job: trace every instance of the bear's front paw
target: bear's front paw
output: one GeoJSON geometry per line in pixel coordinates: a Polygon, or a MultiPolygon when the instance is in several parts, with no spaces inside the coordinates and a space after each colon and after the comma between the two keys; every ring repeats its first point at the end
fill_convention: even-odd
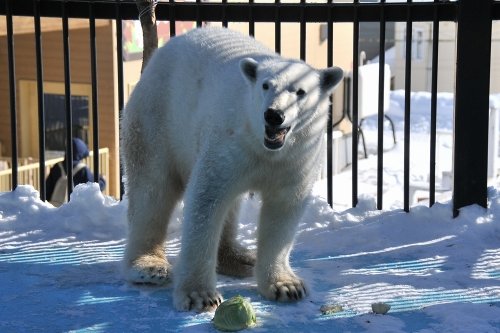
{"type": "Polygon", "coordinates": [[[307,294],[304,282],[300,279],[296,277],[290,277],[285,279],[281,279],[268,284],[269,285],[259,288],[262,295],[268,299],[273,300],[285,302],[294,301],[300,300],[306,296],[307,294]]]}
{"type": "Polygon", "coordinates": [[[171,265],[165,260],[161,258],[149,257],[145,256],[134,261],[131,265],[127,267],[125,272],[127,280],[132,283],[137,284],[159,285],[163,285],[171,281],[171,265]]]}
{"type": "Polygon", "coordinates": [[[174,305],[177,310],[182,311],[189,311],[193,310],[199,312],[215,311],[216,308],[222,303],[223,299],[220,293],[216,290],[212,291],[194,291],[188,292],[176,291],[174,294],[174,305]]]}

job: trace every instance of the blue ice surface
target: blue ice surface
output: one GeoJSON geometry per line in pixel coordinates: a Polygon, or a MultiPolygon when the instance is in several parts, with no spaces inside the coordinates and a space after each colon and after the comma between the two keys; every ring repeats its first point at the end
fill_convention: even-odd
{"type": "MultiPolygon", "coordinates": [[[[217,332],[211,322],[213,314],[209,313],[177,312],[172,306],[172,290],[170,286],[163,288],[134,287],[123,283],[120,273],[124,243],[104,246],[89,244],[73,245],[40,245],[30,250],[20,248],[0,251],[0,332],[217,332]]],[[[241,284],[231,279],[219,276],[229,282],[221,288],[226,299],[238,294],[251,299],[258,313],[263,314],[258,319],[258,325],[250,331],[255,332],[362,332],[380,317],[374,314],[358,313],[348,309],[332,315],[323,315],[316,310],[320,306],[307,299],[300,303],[280,304],[264,300],[257,292],[251,279],[247,279],[241,284]],[[280,318],[280,312],[297,314],[292,318],[280,318]]],[[[493,306],[500,307],[500,299],[477,299],[443,290],[410,299],[399,298],[390,302],[391,312],[387,315],[404,323],[403,331],[414,332],[424,329],[432,329],[435,320],[420,309],[430,302],[462,302],[489,303],[493,306]]],[[[359,268],[382,270],[400,266],[421,271],[422,263],[409,259],[386,265],[357,262],[359,268]]],[[[318,285],[316,292],[333,292],[340,287],[333,282],[318,285]]],[[[294,253],[293,261],[300,262],[301,253],[294,253]]],[[[430,266],[437,265],[431,262],[430,266]]]]}

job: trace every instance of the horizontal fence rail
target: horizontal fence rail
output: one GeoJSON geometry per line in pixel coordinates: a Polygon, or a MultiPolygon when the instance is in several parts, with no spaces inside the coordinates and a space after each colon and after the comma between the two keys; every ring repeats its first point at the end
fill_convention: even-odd
{"type": "MultiPolygon", "coordinates": [[[[40,173],[39,169],[40,167],[39,162],[26,159],[22,159],[18,170],[20,181],[26,183],[33,184],[36,190],[40,190],[39,185],[39,177],[40,173]]],[[[82,162],[88,165],[93,164],[97,159],[100,163],[98,167],[104,179],[109,178],[109,148],[101,148],[95,157],[93,152],[89,152],[89,156],[83,159],[82,162]]],[[[8,169],[6,170],[0,170],[0,192],[5,191],[9,191],[12,187],[12,169],[8,169]]],[[[43,174],[47,174],[54,165],[64,160],[64,157],[62,157],[46,160],[43,174]]],[[[0,162],[12,163],[12,160],[0,158],[0,162]]],[[[103,194],[109,194],[109,190],[106,188],[103,194]]]]}
{"type": "MultiPolygon", "coordinates": [[[[305,2],[291,3],[260,3],[256,2],[242,3],[212,2],[159,2],[156,7],[156,20],[169,20],[173,15],[176,21],[185,21],[242,22],[273,22],[277,20],[282,23],[291,22],[300,22],[301,18],[305,22],[328,22],[329,15],[334,22],[353,22],[355,15],[360,22],[367,21],[375,22],[380,20],[380,15],[383,10],[386,21],[406,21],[408,4],[404,3],[321,3],[309,3],[305,2]],[[251,7],[251,15],[248,14],[251,7]]],[[[40,15],[44,17],[61,17],[60,3],[65,2],[67,6],[67,15],[71,18],[88,18],[88,3],[93,1],[94,7],[95,19],[114,19],[116,15],[116,7],[120,7],[120,19],[125,20],[134,20],[138,19],[137,7],[134,1],[41,0],[40,7],[40,15]]],[[[411,3],[412,21],[431,21],[435,18],[433,8],[439,7],[439,21],[454,21],[457,17],[457,2],[421,2],[411,3]]],[[[33,5],[31,1],[18,1],[12,4],[13,15],[26,16],[34,16],[33,5]]],[[[0,14],[3,14],[6,0],[0,0],[0,14]]],[[[500,16],[500,7],[496,11],[500,16]]]]}
{"type": "MultiPolygon", "coordinates": [[[[478,137],[466,127],[471,125],[475,132],[488,131],[487,103],[489,84],[491,33],[491,21],[500,19],[500,2],[486,0],[482,1],[472,0],[419,2],[405,1],[388,3],[384,0],[374,3],[366,3],[355,0],[351,3],[340,3],[330,0],[320,3],[309,3],[305,0],[299,0],[295,3],[282,3],[278,1],[261,3],[250,0],[246,3],[230,3],[226,0],[218,2],[177,2],[172,0],[157,3],[155,12],[157,21],[170,21],[170,36],[176,36],[175,21],[191,21],[200,26],[205,22],[220,22],[227,27],[229,22],[249,22],[249,35],[255,35],[255,23],[264,22],[275,23],[275,51],[281,52],[281,23],[300,23],[300,59],[306,60],[307,23],[319,22],[327,23],[328,37],[327,58],[328,66],[333,65],[333,23],[353,23],[352,123],[358,124],[358,102],[359,28],[359,22],[380,22],[380,47],[378,121],[377,191],[377,208],[382,210],[383,186],[383,125],[385,45],[386,22],[405,22],[409,36],[406,46],[405,80],[404,177],[404,210],[409,212],[409,167],[410,132],[411,48],[411,29],[413,22],[433,22],[432,60],[430,158],[430,206],[435,202],[436,122],[437,71],[439,23],[445,21],[458,22],[457,45],[457,84],[455,114],[455,125],[454,166],[460,175],[454,179],[453,208],[455,217],[461,207],[473,203],[486,206],[486,171],[484,166],[487,161],[485,135],[478,137]],[[466,91],[474,91],[474,95],[479,101],[480,110],[471,110],[466,91]],[[474,50],[469,47],[471,42],[480,47],[482,51],[481,61],[475,61],[474,50]],[[469,157],[457,156],[457,149],[468,149],[469,157]],[[473,112],[479,112],[480,117],[474,117],[473,112]]],[[[6,15],[8,39],[9,82],[12,131],[12,185],[14,189],[18,184],[15,75],[14,70],[12,17],[17,16],[34,17],[36,63],[37,71],[39,128],[44,128],[42,42],[40,24],[40,17],[61,18],[63,25],[64,65],[67,124],[71,124],[70,82],[71,82],[69,45],[68,18],[89,19],[91,76],[92,80],[93,147],[96,152],[99,146],[98,130],[97,85],[99,73],[96,62],[95,21],[99,19],[115,20],[116,30],[116,49],[118,92],[118,106],[121,113],[124,105],[122,35],[122,20],[138,20],[136,1],[100,0],[0,0],[0,15],[6,15]]],[[[358,126],[354,125],[352,131],[352,205],[356,207],[358,200],[358,126]]],[[[332,117],[331,110],[328,131],[328,202],[332,203],[331,146],[332,117]]],[[[45,144],[44,130],[39,134],[40,166],[45,164],[44,150],[45,144]]],[[[98,154],[93,162],[97,181],[100,163],[98,154]]],[[[41,199],[45,199],[44,183],[40,180],[41,199]]],[[[67,134],[67,142],[71,141],[71,129],[67,134]]],[[[40,178],[43,179],[44,168],[40,167],[40,178]]],[[[71,147],[67,147],[67,153],[71,155],[71,147]]]]}

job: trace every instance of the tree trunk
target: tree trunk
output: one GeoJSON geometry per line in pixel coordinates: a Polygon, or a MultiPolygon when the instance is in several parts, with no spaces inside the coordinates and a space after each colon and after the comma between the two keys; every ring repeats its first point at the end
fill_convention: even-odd
{"type": "Polygon", "coordinates": [[[142,64],[141,73],[143,72],[151,56],[158,46],[158,41],[156,19],[155,11],[157,0],[136,0],[136,4],[139,12],[139,16],[143,33],[143,60],[142,64]]]}

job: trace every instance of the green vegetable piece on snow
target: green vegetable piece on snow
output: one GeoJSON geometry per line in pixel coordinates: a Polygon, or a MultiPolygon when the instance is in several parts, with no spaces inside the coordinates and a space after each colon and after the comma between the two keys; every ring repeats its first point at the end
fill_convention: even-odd
{"type": "Polygon", "coordinates": [[[223,331],[238,331],[256,325],[256,316],[252,306],[246,299],[239,295],[233,297],[230,299],[223,302],[217,309],[214,316],[213,321],[214,324],[217,329],[223,331]]]}

